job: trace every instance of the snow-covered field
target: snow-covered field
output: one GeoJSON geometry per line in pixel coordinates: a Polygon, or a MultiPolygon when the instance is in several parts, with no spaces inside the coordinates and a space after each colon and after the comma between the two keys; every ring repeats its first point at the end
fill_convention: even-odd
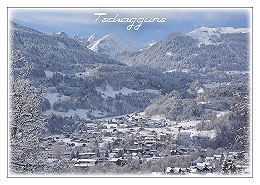
{"type": "Polygon", "coordinates": [[[175,55],[171,52],[166,52],[166,55],[168,56],[172,56],[175,55]]]}
{"type": "Polygon", "coordinates": [[[128,87],[123,87],[123,88],[117,91],[113,90],[113,87],[109,85],[106,85],[106,89],[104,90],[100,89],[102,88],[97,87],[96,90],[102,94],[101,96],[104,98],[110,97],[115,98],[116,95],[121,93],[123,95],[128,95],[132,93],[148,92],[149,93],[159,94],[159,91],[157,90],[151,89],[147,89],[143,91],[139,91],[127,88],[128,87]]]}
{"type": "MultiPolygon", "coordinates": [[[[47,78],[52,78],[54,73],[55,72],[53,72],[49,70],[44,70],[46,77],[47,78]]],[[[60,72],[58,72],[64,76],[65,74],[60,72]]]]}
{"type": "Polygon", "coordinates": [[[87,113],[92,116],[97,118],[99,117],[103,117],[107,114],[105,113],[97,110],[81,109],[77,109],[75,110],[69,109],[68,112],[62,112],[56,111],[52,109],[50,110],[48,110],[42,113],[45,115],[49,115],[53,113],[53,114],[58,115],[64,117],[73,117],[77,116],[81,119],[89,119],[89,116],[88,118],[87,113]]]}
{"type": "Polygon", "coordinates": [[[159,115],[155,115],[150,118],[155,121],[159,121],[165,119],[165,116],[159,115]]]}
{"type": "Polygon", "coordinates": [[[208,113],[215,113],[217,117],[219,117],[227,114],[230,112],[228,110],[224,111],[219,111],[211,109],[206,109],[204,110],[208,113]]]}
{"type": "Polygon", "coordinates": [[[89,77],[89,75],[93,70],[94,69],[86,68],[85,67],[85,72],[80,72],[75,74],[76,77],[86,78],[88,75],[89,77]]]}
{"type": "Polygon", "coordinates": [[[46,77],[47,78],[52,78],[53,74],[53,72],[48,70],[44,70],[46,77]]]}
{"type": "Polygon", "coordinates": [[[66,98],[70,99],[70,97],[68,96],[62,95],[58,93],[48,93],[43,97],[49,100],[51,107],[53,107],[53,104],[60,99],[61,100],[68,99],[66,98]]]}
{"type": "Polygon", "coordinates": [[[189,121],[187,122],[182,122],[178,123],[179,126],[186,127],[194,127],[201,121],[189,121]]]}
{"type": "Polygon", "coordinates": [[[204,84],[202,85],[206,88],[210,88],[208,89],[213,88],[220,86],[219,85],[219,83],[214,83],[210,84],[204,84]]]}
{"type": "Polygon", "coordinates": [[[103,117],[107,114],[105,113],[97,110],[81,109],[77,109],[75,110],[69,109],[68,112],[61,112],[53,110],[53,104],[59,100],[70,99],[70,97],[68,96],[62,95],[58,93],[47,93],[44,97],[49,100],[51,107],[51,109],[44,112],[42,113],[45,115],[49,115],[52,113],[56,115],[62,116],[65,117],[73,117],[77,115],[81,119],[88,119],[87,113],[91,114],[90,115],[98,118],[99,117],[103,117]]]}
{"type": "Polygon", "coordinates": [[[212,139],[215,137],[216,137],[216,131],[214,130],[208,130],[206,131],[202,131],[198,132],[198,131],[192,133],[191,136],[192,137],[196,136],[201,137],[208,137],[212,139]]]}
{"type": "Polygon", "coordinates": [[[77,115],[80,117],[78,118],[84,119],[88,119],[87,114],[87,109],[78,109],[74,110],[70,109],[69,110],[68,112],[59,112],[52,109],[50,110],[48,110],[42,113],[45,115],[49,115],[53,113],[53,114],[64,117],[73,117],[77,115]]]}

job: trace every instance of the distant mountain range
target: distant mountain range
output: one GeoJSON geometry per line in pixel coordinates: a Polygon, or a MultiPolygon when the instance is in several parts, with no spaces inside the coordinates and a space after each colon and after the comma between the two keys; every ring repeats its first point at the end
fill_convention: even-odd
{"type": "Polygon", "coordinates": [[[130,66],[147,66],[155,68],[160,68],[165,71],[175,71],[203,73],[218,71],[249,71],[249,30],[244,28],[235,29],[230,27],[224,28],[206,28],[204,27],[188,33],[174,33],[159,41],[147,49],[135,52],[125,52],[114,57],[118,60],[130,66]]]}

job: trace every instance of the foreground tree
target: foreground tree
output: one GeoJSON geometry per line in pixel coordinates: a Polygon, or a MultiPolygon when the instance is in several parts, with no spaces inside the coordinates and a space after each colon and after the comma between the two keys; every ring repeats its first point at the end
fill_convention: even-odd
{"type": "Polygon", "coordinates": [[[235,174],[237,171],[235,163],[231,160],[225,160],[221,167],[221,169],[222,173],[227,175],[230,174],[235,174]]]}
{"type": "MultiPolygon", "coordinates": [[[[232,114],[231,115],[231,120],[235,122],[236,123],[233,128],[235,132],[235,141],[232,147],[236,150],[243,151],[249,151],[250,143],[250,102],[249,95],[246,93],[240,92],[242,93],[237,93],[233,96],[235,96],[236,103],[231,107],[232,114]]],[[[245,91],[249,93],[249,90],[245,91]]]]}
{"type": "Polygon", "coordinates": [[[44,164],[47,158],[43,149],[41,141],[44,129],[45,120],[41,114],[41,109],[40,104],[43,97],[43,91],[41,88],[37,88],[29,81],[28,76],[32,69],[32,66],[27,62],[24,59],[19,52],[11,52],[11,65],[10,88],[10,170],[15,173],[35,173],[42,172],[46,166],[44,164]]]}

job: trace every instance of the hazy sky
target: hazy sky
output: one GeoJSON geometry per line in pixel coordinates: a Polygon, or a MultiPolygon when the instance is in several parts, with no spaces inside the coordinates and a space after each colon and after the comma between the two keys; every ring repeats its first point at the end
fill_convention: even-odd
{"type": "MultiPolygon", "coordinates": [[[[45,8],[33,9],[13,9],[12,7],[9,11],[9,20],[13,21],[17,23],[37,30],[49,34],[56,32],[62,31],[66,32],[69,36],[79,35],[88,36],[94,33],[98,36],[103,36],[110,33],[114,33],[125,39],[129,38],[141,42],[148,42],[152,40],[157,41],[167,36],[168,34],[176,32],[188,32],[201,27],[228,27],[241,28],[250,27],[250,9],[185,9],[169,9],[171,8],[153,9],[149,8],[143,9],[139,8],[135,9],[117,8],[99,9],[89,8],[91,9],[77,8],[74,9],[70,8],[55,9],[53,8],[49,9],[45,8]],[[106,13],[107,15],[101,17],[109,18],[113,18],[118,14],[119,14],[117,18],[166,18],[165,22],[157,23],[159,22],[149,23],[143,22],[141,27],[137,30],[132,29],[128,31],[126,28],[130,23],[103,23],[100,19],[96,22],[97,16],[93,13],[106,13]]],[[[137,21],[134,25],[138,25],[137,21]]]]}

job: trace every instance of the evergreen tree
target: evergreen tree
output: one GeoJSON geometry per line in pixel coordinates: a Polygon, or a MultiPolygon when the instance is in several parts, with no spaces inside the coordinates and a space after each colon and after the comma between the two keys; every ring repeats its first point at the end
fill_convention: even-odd
{"type": "Polygon", "coordinates": [[[41,114],[41,109],[40,104],[43,97],[43,90],[35,87],[28,79],[28,74],[32,71],[32,66],[28,62],[24,61],[24,59],[19,52],[12,52],[11,57],[10,98],[10,155],[10,170],[15,173],[33,173],[42,171],[44,167],[44,161],[46,160],[46,156],[42,146],[41,138],[43,137],[44,126],[45,124],[45,120],[41,114]],[[25,65],[21,67],[16,77],[14,68],[19,65],[22,61],[25,65]]]}
{"type": "Polygon", "coordinates": [[[222,173],[227,174],[235,174],[237,170],[236,171],[236,167],[235,163],[231,160],[225,160],[221,167],[222,171],[222,173]]]}

